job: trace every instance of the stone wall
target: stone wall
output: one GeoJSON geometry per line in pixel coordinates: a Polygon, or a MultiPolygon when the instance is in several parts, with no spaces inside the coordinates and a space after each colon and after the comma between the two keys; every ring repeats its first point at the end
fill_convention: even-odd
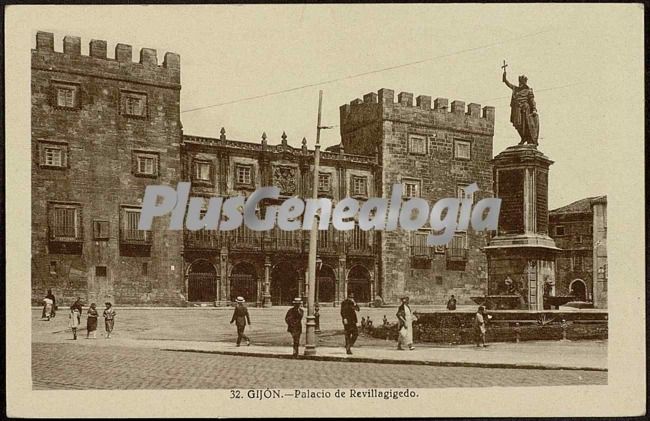
{"type": "Polygon", "coordinates": [[[59,303],[66,304],[79,294],[85,302],[109,300],[121,304],[176,304],[183,301],[183,286],[181,249],[182,237],[180,233],[165,230],[169,220],[158,220],[153,223],[151,247],[137,246],[125,250],[119,236],[123,205],[140,206],[145,186],[152,184],[175,185],[180,175],[180,57],[173,53],[165,54],[163,63],[159,66],[156,50],[141,49],[139,62],[131,62],[132,51],[130,45],[118,44],[115,49],[115,58],[108,58],[106,41],[91,40],[89,56],[81,55],[80,38],[65,36],[63,52],[55,51],[53,34],[39,32],[31,63],[32,71],[32,299],[39,303],[48,288],[52,289],[59,303]],[[48,213],[53,201],[73,204],[80,208],[79,241],[66,245],[56,244],[48,239],[49,226],[48,213]],[[145,151],[158,157],[156,176],[144,177],[135,174],[133,150],[145,151]],[[43,166],[43,145],[50,142],[67,149],[67,165],[61,168],[43,166]],[[124,116],[125,92],[134,92],[147,97],[144,117],[124,116]],[[57,83],[77,89],[76,103],[72,109],[57,106],[56,89],[57,83]],[[105,239],[95,240],[93,221],[108,221],[108,235],[105,239]]]}

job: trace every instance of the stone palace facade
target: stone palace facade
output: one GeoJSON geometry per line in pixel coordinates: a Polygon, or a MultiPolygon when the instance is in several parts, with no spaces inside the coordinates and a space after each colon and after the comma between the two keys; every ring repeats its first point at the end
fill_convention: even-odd
{"type": "MultiPolygon", "coordinates": [[[[39,303],[48,288],[64,303],[77,296],[99,303],[109,300],[122,305],[189,305],[203,303],[226,305],[239,295],[260,306],[267,290],[273,305],[281,305],[304,293],[309,231],[252,232],[245,227],[229,232],[167,231],[168,217],[156,219],[150,232],[136,230],[145,187],[153,183],[174,186],[181,181],[192,181],[192,196],[220,196],[247,195],[260,186],[277,185],[285,196],[311,197],[314,151],[306,148],[306,141],[290,143],[286,133],[274,141],[264,133],[256,142],[229,139],[223,127],[213,139],[183,133],[180,111],[180,56],[167,52],[159,64],[157,50],[142,48],[137,62],[133,62],[131,45],[116,44],[114,57],[108,58],[106,41],[90,40],[89,55],[81,55],[81,39],[66,35],[62,52],[55,49],[53,33],[38,32],[31,62],[32,134],[32,301],[39,303]]],[[[403,183],[405,197],[421,197],[432,203],[447,197],[458,197],[462,188],[476,181],[480,189],[473,201],[493,195],[492,163],[495,108],[427,96],[381,89],[340,107],[341,143],[322,152],[317,194],[336,201],[348,196],[362,200],[372,196],[388,197],[392,184],[403,183]]],[[[380,298],[387,303],[396,303],[401,295],[409,295],[414,303],[444,304],[452,293],[463,303],[471,304],[470,296],[484,294],[487,280],[486,256],[482,249],[488,242],[486,233],[457,232],[448,246],[426,247],[426,231],[363,232],[358,227],[349,232],[319,231],[318,252],[322,265],[318,272],[317,295],[320,305],[336,305],[352,290],[359,302],[370,303],[380,298]]]]}

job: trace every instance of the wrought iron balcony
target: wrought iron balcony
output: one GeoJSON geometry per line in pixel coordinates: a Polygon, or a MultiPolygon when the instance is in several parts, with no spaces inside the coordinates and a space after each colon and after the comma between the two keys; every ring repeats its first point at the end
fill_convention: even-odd
{"type": "Polygon", "coordinates": [[[67,225],[50,225],[48,228],[48,237],[50,241],[59,242],[83,242],[83,230],[81,226],[67,225]]]}
{"type": "Polygon", "coordinates": [[[124,244],[145,245],[151,245],[153,236],[151,231],[121,228],[120,231],[120,243],[124,244]]]}
{"type": "Polygon", "coordinates": [[[449,261],[467,261],[468,255],[468,249],[464,248],[447,248],[446,251],[446,259],[449,261]]]}
{"type": "Polygon", "coordinates": [[[432,257],[434,253],[434,248],[426,245],[413,245],[409,248],[411,248],[411,256],[417,258],[432,258],[432,257]]]}
{"type": "Polygon", "coordinates": [[[184,244],[186,248],[197,249],[204,249],[215,250],[220,248],[224,243],[223,239],[224,235],[222,232],[202,229],[202,230],[193,231],[185,230],[184,233],[184,244]]]}

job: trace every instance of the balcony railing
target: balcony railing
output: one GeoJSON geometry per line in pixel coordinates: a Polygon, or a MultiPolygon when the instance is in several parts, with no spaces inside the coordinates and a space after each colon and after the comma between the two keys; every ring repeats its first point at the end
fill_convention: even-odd
{"type": "Polygon", "coordinates": [[[462,248],[450,248],[446,249],[446,257],[448,261],[466,261],[468,256],[468,249],[462,248]]]}
{"type": "Polygon", "coordinates": [[[186,247],[196,249],[219,249],[223,243],[223,238],[224,236],[222,232],[210,230],[205,230],[192,231],[184,231],[184,243],[186,247]]]}
{"type": "Polygon", "coordinates": [[[259,231],[254,231],[243,225],[235,230],[227,232],[228,243],[232,249],[261,249],[262,245],[262,233],[259,231]]]}
{"type": "Polygon", "coordinates": [[[135,244],[150,245],[152,242],[152,233],[149,231],[122,228],[120,231],[120,242],[124,244],[135,244]]]}
{"type": "Polygon", "coordinates": [[[412,245],[411,248],[411,255],[412,257],[421,258],[430,258],[434,255],[434,249],[435,248],[424,245],[412,245]]]}
{"type": "Polygon", "coordinates": [[[375,248],[372,240],[372,236],[369,232],[356,229],[346,233],[347,238],[346,243],[347,247],[346,247],[348,254],[365,255],[375,254],[375,248]]]}
{"type": "Polygon", "coordinates": [[[284,231],[276,227],[272,230],[264,234],[270,239],[266,243],[272,250],[284,250],[298,252],[302,250],[304,239],[308,239],[308,233],[303,237],[303,230],[288,231],[284,231]]]}
{"type": "Polygon", "coordinates": [[[50,241],[73,242],[79,242],[83,241],[83,231],[80,226],[78,227],[71,225],[50,225],[48,228],[48,237],[50,241]]]}
{"type": "Polygon", "coordinates": [[[317,247],[319,253],[329,253],[334,254],[339,252],[341,248],[341,242],[339,238],[339,233],[331,227],[327,230],[319,230],[318,234],[318,238],[317,247]]]}

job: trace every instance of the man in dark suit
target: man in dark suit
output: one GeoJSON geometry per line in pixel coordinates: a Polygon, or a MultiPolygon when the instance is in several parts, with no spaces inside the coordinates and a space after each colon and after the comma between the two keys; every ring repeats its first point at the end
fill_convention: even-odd
{"type": "Polygon", "coordinates": [[[288,310],[285,317],[285,321],[288,327],[287,330],[291,335],[293,339],[293,357],[298,359],[299,352],[299,348],[300,338],[302,331],[302,319],[305,311],[301,308],[302,300],[299,298],[295,298],[293,301],[293,307],[288,310]]]}
{"type": "Polygon", "coordinates": [[[237,333],[238,335],[236,345],[239,348],[242,338],[246,340],[248,347],[250,344],[250,340],[244,333],[245,328],[247,323],[249,325],[251,324],[248,310],[244,303],[245,302],[244,298],[240,296],[236,300],[236,306],[232,317],[230,323],[235,322],[237,327],[237,333]]]}
{"type": "Polygon", "coordinates": [[[354,344],[358,336],[357,319],[356,311],[359,311],[359,306],[354,302],[354,293],[349,293],[348,298],[341,303],[341,308],[340,312],[344,328],[345,336],[345,346],[347,354],[352,354],[351,348],[354,344]]]}

